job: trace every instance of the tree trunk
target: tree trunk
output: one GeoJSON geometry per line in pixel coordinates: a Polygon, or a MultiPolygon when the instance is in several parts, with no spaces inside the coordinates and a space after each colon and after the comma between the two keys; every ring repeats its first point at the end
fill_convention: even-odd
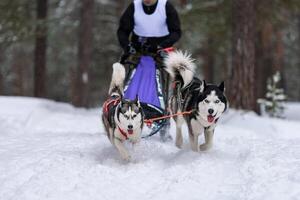
{"type": "Polygon", "coordinates": [[[273,27],[271,23],[266,21],[263,24],[261,31],[257,33],[256,50],[256,71],[255,69],[256,78],[255,83],[256,81],[256,96],[259,98],[265,98],[266,92],[267,80],[272,74],[273,57],[272,52],[273,52],[272,43],[273,27]]]}
{"type": "Polygon", "coordinates": [[[276,30],[275,35],[276,38],[275,42],[275,46],[274,51],[275,51],[273,59],[273,73],[274,75],[277,71],[280,72],[281,76],[281,80],[279,84],[279,87],[286,89],[286,80],[284,74],[285,74],[284,69],[284,48],[283,35],[281,30],[276,30]]]}
{"type": "Polygon", "coordinates": [[[23,70],[25,67],[23,63],[25,62],[25,55],[22,48],[21,50],[19,47],[14,49],[13,54],[12,68],[13,74],[13,95],[21,96],[24,95],[24,89],[23,84],[24,72],[23,70]]]}
{"type": "Polygon", "coordinates": [[[183,8],[187,5],[188,1],[189,0],[180,0],[180,7],[183,8]]]}
{"type": "Polygon", "coordinates": [[[37,21],[38,19],[36,30],[35,54],[34,63],[34,96],[37,97],[45,97],[46,95],[46,60],[47,38],[47,27],[46,23],[47,15],[47,6],[48,8],[47,1],[49,0],[37,0],[37,21]]]}
{"type": "Polygon", "coordinates": [[[204,69],[203,67],[204,79],[207,81],[205,82],[212,83],[214,80],[214,59],[213,44],[213,39],[210,37],[208,37],[207,42],[205,49],[204,56],[204,65],[203,63],[204,69]]]}
{"type": "Polygon", "coordinates": [[[3,77],[1,69],[0,72],[0,95],[3,95],[4,94],[3,87],[3,77]]]}
{"type": "Polygon", "coordinates": [[[233,13],[232,17],[233,22],[232,61],[232,67],[231,82],[229,90],[230,104],[237,109],[256,110],[256,100],[254,80],[255,62],[255,17],[254,0],[233,0],[233,13]]]}
{"type": "Polygon", "coordinates": [[[120,16],[121,16],[124,11],[126,1],[124,0],[118,0],[117,5],[117,15],[120,16]]]}
{"type": "Polygon", "coordinates": [[[227,54],[229,55],[226,54],[223,56],[222,57],[223,62],[222,67],[222,72],[221,79],[219,80],[225,81],[225,85],[227,85],[228,84],[230,80],[229,81],[230,67],[228,66],[231,66],[230,59],[231,55],[230,57],[230,53],[227,54]]]}
{"type": "Polygon", "coordinates": [[[92,32],[94,16],[94,0],[82,0],[79,31],[78,57],[78,64],[76,74],[75,87],[72,93],[72,101],[74,105],[79,107],[83,106],[88,107],[88,98],[89,68],[91,64],[92,52],[92,42],[93,34],[92,32]]]}
{"type": "Polygon", "coordinates": [[[274,57],[273,72],[279,71],[282,75],[283,71],[284,67],[283,68],[284,62],[284,50],[283,35],[281,30],[277,30],[275,33],[276,38],[275,43],[275,53],[274,57]]]}
{"type": "MultiPolygon", "coordinates": [[[[1,73],[3,73],[1,69],[0,70],[0,95],[3,95],[4,93],[4,85],[3,74],[1,73]]],[[[3,58],[3,53],[4,55],[3,50],[0,45],[0,65],[2,64],[3,58]]]]}
{"type": "MultiPolygon", "coordinates": [[[[299,78],[295,81],[295,85],[299,87],[297,87],[296,86],[295,91],[293,95],[295,100],[300,101],[300,80],[299,78]]],[[[298,24],[297,22],[298,30],[298,48],[299,48],[297,52],[300,54],[300,12],[297,17],[298,19],[298,24]]],[[[296,76],[300,77],[300,67],[297,67],[295,71],[296,76]]],[[[300,61],[298,57],[298,59],[298,64],[300,61]]]]}

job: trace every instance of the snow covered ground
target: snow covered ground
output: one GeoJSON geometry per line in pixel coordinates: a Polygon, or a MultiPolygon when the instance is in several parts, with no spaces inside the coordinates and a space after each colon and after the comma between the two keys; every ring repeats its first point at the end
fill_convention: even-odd
{"type": "MultiPolygon", "coordinates": [[[[12,97],[0,97],[0,200],[42,200],[46,199],[61,200],[136,200],[161,200],[256,200],[300,200],[300,103],[288,104],[287,120],[264,118],[259,117],[254,114],[231,110],[224,116],[216,130],[214,148],[207,152],[194,153],[189,148],[186,134],[184,139],[185,145],[182,151],[177,149],[172,142],[162,143],[157,135],[142,141],[140,145],[135,149],[127,145],[132,155],[132,162],[127,164],[122,162],[118,154],[109,142],[104,133],[100,118],[100,109],[87,110],[74,108],[68,104],[30,98],[12,97]]],[[[175,131],[173,126],[171,130],[173,137],[175,131]]]]}

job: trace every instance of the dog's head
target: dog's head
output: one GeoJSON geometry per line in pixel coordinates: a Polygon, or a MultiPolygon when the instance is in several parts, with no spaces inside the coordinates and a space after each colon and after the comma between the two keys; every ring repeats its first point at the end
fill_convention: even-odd
{"type": "Polygon", "coordinates": [[[224,94],[225,89],[223,81],[219,86],[212,84],[206,84],[204,80],[203,83],[203,92],[199,94],[198,101],[198,109],[200,117],[210,123],[211,123],[215,122],[227,108],[227,100],[224,94]]]}
{"type": "Polygon", "coordinates": [[[138,99],[138,97],[137,96],[135,100],[122,99],[117,109],[117,122],[118,126],[123,130],[125,130],[130,134],[131,134],[136,130],[141,130],[143,126],[143,116],[144,116],[142,108],[138,99]]]}

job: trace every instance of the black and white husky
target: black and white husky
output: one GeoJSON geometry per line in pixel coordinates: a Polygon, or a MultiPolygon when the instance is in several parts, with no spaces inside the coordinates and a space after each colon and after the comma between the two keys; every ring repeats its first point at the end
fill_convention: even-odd
{"type": "Polygon", "coordinates": [[[103,108],[102,120],[106,130],[107,135],[110,141],[117,149],[124,160],[130,160],[130,156],[127,150],[124,145],[124,141],[128,140],[134,144],[138,143],[140,141],[142,128],[144,123],[143,118],[144,115],[138,98],[134,100],[128,100],[122,98],[123,90],[123,85],[125,77],[125,70],[124,66],[119,63],[115,63],[113,66],[113,71],[112,78],[109,90],[109,99],[104,103],[103,108]]]}
{"type": "Polygon", "coordinates": [[[227,101],[224,92],[224,81],[219,86],[211,84],[207,84],[194,76],[195,65],[194,61],[188,53],[184,53],[180,51],[176,51],[169,54],[165,61],[166,70],[173,79],[173,93],[169,101],[171,112],[173,113],[190,111],[191,113],[187,115],[174,117],[176,124],[176,146],[181,149],[183,141],[181,127],[184,121],[186,121],[188,128],[190,144],[193,151],[206,150],[212,148],[214,131],[217,122],[219,118],[226,109],[227,107],[227,101]],[[198,146],[198,136],[204,131],[205,143],[198,146]]]}

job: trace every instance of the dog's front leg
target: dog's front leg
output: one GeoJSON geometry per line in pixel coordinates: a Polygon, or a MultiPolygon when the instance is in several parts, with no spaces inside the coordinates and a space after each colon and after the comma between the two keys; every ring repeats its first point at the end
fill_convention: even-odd
{"type": "Polygon", "coordinates": [[[114,143],[120,154],[123,160],[128,161],[130,160],[130,156],[128,152],[123,144],[123,142],[118,138],[114,138],[114,143]]]}
{"type": "Polygon", "coordinates": [[[205,143],[200,145],[200,150],[203,151],[209,150],[212,146],[213,144],[214,128],[215,127],[208,127],[210,128],[206,128],[204,131],[205,141],[205,143]]]}
{"type": "Polygon", "coordinates": [[[199,132],[195,132],[198,131],[199,131],[199,127],[198,123],[194,120],[192,120],[190,124],[188,124],[189,139],[190,141],[191,149],[196,152],[200,151],[199,150],[198,146],[198,142],[199,132]]]}
{"type": "Polygon", "coordinates": [[[110,128],[108,130],[108,137],[111,143],[114,144],[114,139],[113,141],[114,135],[113,134],[113,130],[114,129],[110,128]]]}
{"type": "Polygon", "coordinates": [[[199,150],[198,145],[198,141],[199,133],[195,132],[193,132],[193,135],[192,148],[193,151],[198,152],[199,150]]]}
{"type": "Polygon", "coordinates": [[[182,148],[183,143],[183,139],[181,126],[176,126],[176,140],[175,144],[178,148],[182,148]]]}
{"type": "Polygon", "coordinates": [[[176,139],[175,144],[178,148],[182,148],[183,143],[182,128],[183,120],[185,120],[181,117],[177,117],[176,120],[176,139]]]}

